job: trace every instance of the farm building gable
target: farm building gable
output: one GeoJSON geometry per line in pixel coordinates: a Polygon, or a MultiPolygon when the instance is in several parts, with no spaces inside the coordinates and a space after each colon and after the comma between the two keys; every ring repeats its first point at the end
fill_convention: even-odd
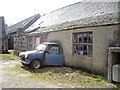
{"type": "Polygon", "coordinates": [[[18,28],[19,29],[25,30],[29,27],[36,21],[40,18],[40,14],[35,14],[37,15],[34,15],[26,19],[15,24],[11,26],[8,26],[7,29],[7,34],[8,34],[12,33],[17,32],[18,28]]]}

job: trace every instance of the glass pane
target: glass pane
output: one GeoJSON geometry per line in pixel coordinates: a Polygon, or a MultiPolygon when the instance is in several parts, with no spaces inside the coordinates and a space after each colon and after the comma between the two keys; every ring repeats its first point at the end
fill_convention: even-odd
{"type": "Polygon", "coordinates": [[[74,45],[74,53],[78,55],[83,55],[83,46],[81,45],[74,45]]]}
{"type": "Polygon", "coordinates": [[[77,43],[77,38],[78,40],[77,35],[77,34],[74,34],[74,43],[77,43]]]}
{"type": "Polygon", "coordinates": [[[74,45],[74,53],[77,54],[78,54],[78,45],[74,45]]]}
{"type": "Polygon", "coordinates": [[[88,43],[93,43],[93,35],[91,31],[88,35],[88,43]]]}
{"type": "Polygon", "coordinates": [[[79,48],[78,55],[83,55],[83,46],[81,45],[79,45],[79,48]]]}
{"type": "Polygon", "coordinates": [[[59,47],[54,46],[49,50],[49,54],[59,54],[59,47]]]}
{"type": "Polygon", "coordinates": [[[88,56],[92,56],[92,45],[88,45],[88,56]]]}
{"type": "Polygon", "coordinates": [[[83,42],[86,43],[87,43],[87,33],[82,34],[84,35],[84,37],[83,42]]]}
{"type": "Polygon", "coordinates": [[[86,55],[87,55],[87,45],[84,45],[83,48],[83,54],[86,55]]]}
{"type": "Polygon", "coordinates": [[[47,46],[43,44],[41,44],[37,46],[36,49],[38,51],[44,51],[45,50],[47,46]]]}
{"type": "Polygon", "coordinates": [[[82,34],[79,34],[78,39],[79,43],[82,43],[82,34]]]}

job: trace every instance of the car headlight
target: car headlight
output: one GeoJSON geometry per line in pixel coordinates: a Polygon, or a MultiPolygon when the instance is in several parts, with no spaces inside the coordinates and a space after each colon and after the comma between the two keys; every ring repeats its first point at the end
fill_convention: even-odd
{"type": "Polygon", "coordinates": [[[28,58],[28,54],[27,55],[26,53],[25,58],[28,58]]]}
{"type": "Polygon", "coordinates": [[[28,61],[29,61],[29,59],[28,55],[29,54],[25,55],[25,60],[28,61]]]}

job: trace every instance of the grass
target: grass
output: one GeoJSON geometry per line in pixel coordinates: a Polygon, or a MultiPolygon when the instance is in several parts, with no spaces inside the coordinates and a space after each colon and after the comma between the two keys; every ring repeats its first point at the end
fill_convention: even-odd
{"type": "MultiPolygon", "coordinates": [[[[15,76],[16,74],[16,78],[19,79],[28,80],[33,83],[36,83],[40,81],[45,81],[50,82],[56,84],[58,84],[66,88],[73,88],[71,87],[78,88],[113,88],[120,87],[120,84],[112,84],[108,83],[106,79],[105,78],[101,76],[88,73],[88,72],[81,68],[77,69],[72,68],[68,67],[51,67],[47,66],[42,68],[43,69],[35,70],[31,70],[31,69],[27,67],[23,67],[21,68],[22,65],[21,64],[17,64],[15,67],[7,68],[6,67],[7,72],[12,74],[12,73],[14,74],[11,76],[15,76]],[[20,75],[30,75],[26,77],[17,77],[18,76],[20,75]]],[[[9,54],[0,54],[0,58],[3,58],[1,59],[5,61],[8,60],[19,60],[20,58],[16,56],[14,56],[14,52],[13,50],[9,50],[9,54]]]]}
{"type": "Polygon", "coordinates": [[[0,59],[5,60],[3,61],[10,60],[20,60],[20,58],[19,57],[14,55],[14,50],[8,50],[9,53],[7,54],[0,54],[0,59]]]}
{"type": "Polygon", "coordinates": [[[40,81],[45,81],[50,82],[55,84],[59,84],[64,87],[67,88],[73,88],[71,87],[78,88],[116,88],[117,86],[113,84],[108,83],[106,79],[103,77],[98,75],[94,75],[86,72],[84,72],[79,69],[75,69],[68,67],[50,67],[48,66],[38,70],[31,70],[31,69],[27,67],[22,67],[21,69],[21,65],[15,65],[17,66],[8,70],[9,71],[12,73],[12,71],[17,72],[18,75],[23,74],[28,75],[30,76],[25,77],[21,77],[25,80],[26,79],[32,82],[32,83],[36,83],[40,81]],[[33,82],[34,81],[36,82],[33,82]]]}

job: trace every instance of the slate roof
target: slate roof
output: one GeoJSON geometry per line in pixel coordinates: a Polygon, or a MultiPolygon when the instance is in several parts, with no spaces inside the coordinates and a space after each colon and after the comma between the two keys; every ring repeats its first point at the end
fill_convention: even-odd
{"type": "Polygon", "coordinates": [[[86,2],[88,1],[84,2],[80,2],[64,7],[49,13],[48,13],[40,18],[39,21],[40,22],[39,29],[36,31],[31,33],[36,33],[45,32],[61,30],[66,29],[80,27],[94,26],[99,25],[111,24],[115,24],[120,23],[119,20],[120,13],[119,9],[120,5],[118,1],[120,0],[115,0],[118,2],[86,2]]]}
{"type": "Polygon", "coordinates": [[[34,29],[38,29],[40,27],[41,23],[44,23],[40,20],[42,19],[38,19],[35,23],[25,30],[25,32],[31,32],[36,30],[34,29]]]}
{"type": "Polygon", "coordinates": [[[0,39],[3,39],[7,37],[6,32],[6,27],[4,17],[2,17],[4,16],[0,17],[0,39]]]}
{"type": "Polygon", "coordinates": [[[13,33],[17,31],[19,29],[25,30],[26,29],[29,27],[36,21],[40,18],[40,14],[35,14],[37,15],[34,15],[26,19],[15,24],[11,26],[7,27],[7,35],[9,33],[13,33]]]}

